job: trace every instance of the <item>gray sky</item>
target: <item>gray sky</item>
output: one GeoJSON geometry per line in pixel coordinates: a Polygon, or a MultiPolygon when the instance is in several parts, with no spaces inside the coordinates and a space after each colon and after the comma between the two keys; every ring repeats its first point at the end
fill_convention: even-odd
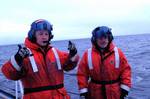
{"type": "Polygon", "coordinates": [[[135,34],[150,33],[150,0],[2,0],[0,4],[0,45],[11,44],[22,43],[24,42],[24,38],[26,37],[30,27],[30,25],[34,20],[42,18],[47,20],[51,22],[53,25],[54,30],[53,31],[54,36],[54,40],[71,39],[75,38],[84,38],[91,37],[91,32],[95,27],[105,25],[111,27],[114,35],[122,35],[135,34]]]}

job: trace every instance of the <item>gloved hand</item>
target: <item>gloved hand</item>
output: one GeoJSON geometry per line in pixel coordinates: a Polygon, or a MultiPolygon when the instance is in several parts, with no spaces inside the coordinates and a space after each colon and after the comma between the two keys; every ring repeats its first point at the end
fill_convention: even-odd
{"type": "Polygon", "coordinates": [[[128,90],[127,92],[126,90],[121,88],[121,94],[120,99],[124,99],[128,94],[128,90]]]}
{"type": "Polygon", "coordinates": [[[68,47],[69,53],[71,57],[75,56],[77,54],[77,50],[75,46],[75,44],[70,41],[68,43],[68,47]]]}
{"type": "Polygon", "coordinates": [[[88,92],[84,92],[86,93],[81,93],[80,95],[80,99],[88,99],[88,92]]]}
{"type": "Polygon", "coordinates": [[[25,47],[20,46],[22,45],[18,45],[19,48],[16,54],[15,55],[15,59],[18,64],[18,65],[22,65],[21,64],[24,58],[28,57],[29,55],[30,57],[30,53],[29,50],[25,47]]]}

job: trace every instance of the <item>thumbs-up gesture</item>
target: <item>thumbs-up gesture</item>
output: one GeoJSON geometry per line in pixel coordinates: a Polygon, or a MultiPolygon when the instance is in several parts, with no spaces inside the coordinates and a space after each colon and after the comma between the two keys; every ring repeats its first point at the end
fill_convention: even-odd
{"type": "Polygon", "coordinates": [[[15,55],[15,59],[19,65],[22,63],[23,59],[29,56],[30,56],[30,52],[29,51],[26,47],[22,47],[21,45],[18,45],[18,50],[16,54],[15,55]]]}
{"type": "Polygon", "coordinates": [[[69,53],[71,57],[75,56],[77,54],[77,50],[75,44],[70,41],[68,43],[68,47],[69,53]]]}

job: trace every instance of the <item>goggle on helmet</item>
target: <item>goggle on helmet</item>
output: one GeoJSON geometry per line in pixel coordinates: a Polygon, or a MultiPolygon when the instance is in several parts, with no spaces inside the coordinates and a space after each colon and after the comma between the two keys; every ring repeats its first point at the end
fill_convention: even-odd
{"type": "Polygon", "coordinates": [[[51,33],[52,29],[53,31],[52,24],[48,22],[49,21],[42,19],[41,19],[34,21],[31,25],[31,27],[28,33],[28,39],[33,42],[35,42],[35,32],[39,30],[47,30],[49,33],[49,35],[53,34],[51,33]]]}

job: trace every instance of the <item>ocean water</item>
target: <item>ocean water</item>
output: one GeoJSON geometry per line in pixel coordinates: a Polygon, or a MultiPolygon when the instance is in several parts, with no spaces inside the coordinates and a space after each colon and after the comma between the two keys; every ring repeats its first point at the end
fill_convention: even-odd
{"type": "MultiPolygon", "coordinates": [[[[128,96],[127,99],[150,99],[150,93],[149,95],[150,89],[150,34],[144,34],[140,35],[138,35],[122,36],[113,37],[115,38],[114,41],[117,47],[121,48],[124,53],[126,56],[132,69],[132,87],[128,96]]],[[[77,82],[75,72],[76,74],[76,69],[73,70],[69,72],[65,72],[65,81],[64,81],[66,89],[71,96],[72,99],[79,99],[79,96],[77,82]]],[[[8,45],[4,46],[0,46],[0,66],[9,59],[11,55],[15,54],[18,48],[17,45],[8,45]]],[[[91,47],[91,44],[90,39],[79,39],[77,40],[70,40],[73,41],[75,43],[78,49],[78,52],[80,56],[81,57],[83,53],[87,48],[91,47]]],[[[7,89],[12,89],[12,93],[14,93],[15,86],[15,82],[7,79],[0,73],[0,89],[6,85],[7,87],[7,89]],[[9,87],[8,85],[9,83],[9,87]]],[[[66,51],[67,51],[68,40],[63,40],[65,41],[58,41],[52,42],[52,45],[61,50],[66,51]]]]}

